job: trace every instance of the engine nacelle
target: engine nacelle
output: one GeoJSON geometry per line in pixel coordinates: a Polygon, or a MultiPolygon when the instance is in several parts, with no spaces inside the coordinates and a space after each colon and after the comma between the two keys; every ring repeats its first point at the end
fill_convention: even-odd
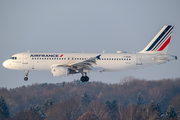
{"type": "Polygon", "coordinates": [[[70,72],[70,70],[68,68],[64,67],[58,67],[54,66],[56,67],[52,67],[51,73],[52,71],[53,76],[58,76],[59,77],[64,76],[68,76],[70,72]]]}

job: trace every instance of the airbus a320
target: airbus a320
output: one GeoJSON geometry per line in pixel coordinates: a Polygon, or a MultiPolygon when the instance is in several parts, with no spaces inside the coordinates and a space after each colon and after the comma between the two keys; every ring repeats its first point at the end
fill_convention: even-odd
{"type": "Polygon", "coordinates": [[[162,28],[159,32],[145,48],[141,51],[137,53],[128,53],[120,51],[116,53],[29,53],[31,52],[23,53],[19,53],[14,55],[7,60],[3,62],[3,66],[6,68],[16,70],[23,70],[25,71],[25,75],[24,80],[27,81],[28,79],[28,75],[29,71],[40,70],[49,70],[51,71],[53,76],[66,76],[74,74],[81,73],[82,75],[83,76],[79,79],[83,82],[85,82],[89,81],[89,76],[88,78],[87,73],[94,71],[105,72],[109,72],[127,70],[142,68],[149,66],[156,65],[168,62],[172,60],[176,60],[177,56],[172,55],[168,55],[167,52],[174,26],[170,25],[167,25],[162,28]]]}

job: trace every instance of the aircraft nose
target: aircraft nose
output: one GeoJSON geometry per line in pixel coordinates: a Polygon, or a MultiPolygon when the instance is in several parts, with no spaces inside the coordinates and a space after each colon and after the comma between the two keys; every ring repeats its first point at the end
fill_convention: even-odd
{"type": "Polygon", "coordinates": [[[7,61],[4,61],[3,64],[4,67],[7,68],[7,61]]]}
{"type": "Polygon", "coordinates": [[[4,60],[3,65],[5,68],[6,63],[4,60]]]}

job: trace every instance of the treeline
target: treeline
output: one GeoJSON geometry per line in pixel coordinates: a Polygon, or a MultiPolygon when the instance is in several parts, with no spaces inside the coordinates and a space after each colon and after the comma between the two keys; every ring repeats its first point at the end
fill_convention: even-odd
{"type": "Polygon", "coordinates": [[[65,82],[54,84],[34,84],[30,86],[24,86],[16,88],[10,89],[4,88],[0,88],[0,120],[156,120],[180,120],[180,78],[174,79],[165,79],[156,81],[152,81],[140,80],[132,78],[125,78],[121,83],[117,84],[110,84],[99,82],[91,82],[83,83],[75,79],[73,82],[65,82]]]}

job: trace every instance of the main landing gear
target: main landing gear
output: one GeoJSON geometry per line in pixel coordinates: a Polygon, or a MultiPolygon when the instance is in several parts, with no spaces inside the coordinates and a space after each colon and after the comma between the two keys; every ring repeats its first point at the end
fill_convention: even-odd
{"type": "Polygon", "coordinates": [[[88,77],[86,72],[85,71],[85,77],[82,72],[81,82],[82,80],[82,82],[86,82],[89,81],[89,77],[88,77]]]}
{"type": "Polygon", "coordinates": [[[24,77],[24,80],[27,81],[28,79],[28,75],[29,71],[27,70],[25,70],[25,73],[26,77],[24,77]]]}

